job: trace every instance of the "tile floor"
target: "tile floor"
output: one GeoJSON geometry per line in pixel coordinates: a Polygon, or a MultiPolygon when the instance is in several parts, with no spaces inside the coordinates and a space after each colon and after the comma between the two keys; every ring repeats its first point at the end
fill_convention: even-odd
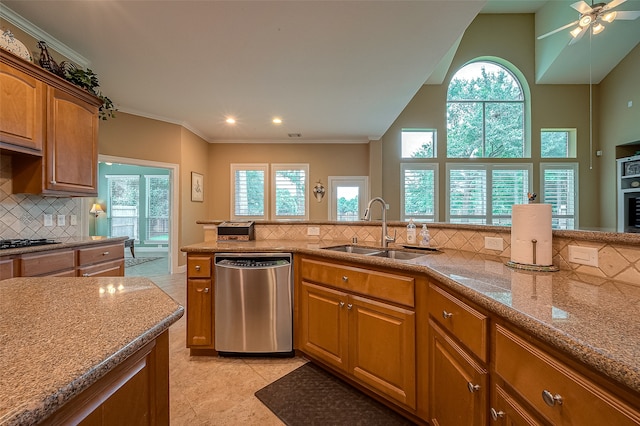
{"type": "MultiPolygon", "coordinates": [[[[170,409],[171,425],[284,425],[279,419],[253,395],[256,391],[302,365],[306,360],[299,358],[233,358],[211,357],[191,357],[185,345],[186,320],[184,316],[170,328],[170,409]]],[[[186,306],[185,273],[168,275],[165,258],[125,269],[125,276],[147,276],[168,294],[181,304],[186,306]]],[[[149,255],[157,256],[157,252],[149,255]]]]}

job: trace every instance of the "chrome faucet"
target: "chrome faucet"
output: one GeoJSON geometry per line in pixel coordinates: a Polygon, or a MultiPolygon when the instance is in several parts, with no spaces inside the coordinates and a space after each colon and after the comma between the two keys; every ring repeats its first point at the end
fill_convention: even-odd
{"type": "Polygon", "coordinates": [[[382,247],[388,247],[388,243],[396,240],[397,231],[395,232],[393,237],[387,235],[386,209],[386,202],[380,197],[376,197],[370,200],[364,214],[364,220],[371,221],[371,208],[374,202],[378,202],[381,203],[382,209],[382,230],[381,243],[382,247]]]}

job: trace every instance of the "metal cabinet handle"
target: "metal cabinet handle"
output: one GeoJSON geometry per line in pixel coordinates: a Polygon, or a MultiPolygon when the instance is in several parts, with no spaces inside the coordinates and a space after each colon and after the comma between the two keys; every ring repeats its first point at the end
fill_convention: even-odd
{"type": "Polygon", "coordinates": [[[50,184],[54,185],[58,183],[56,182],[58,181],[52,180],[51,179],[50,184]]]}
{"type": "Polygon", "coordinates": [[[452,317],[453,315],[453,313],[448,312],[445,310],[443,310],[442,315],[444,319],[448,319],[452,317]]]}
{"type": "Polygon", "coordinates": [[[343,276],[342,279],[345,283],[346,282],[348,281],[348,277],[347,276],[343,276]]]}
{"type": "Polygon", "coordinates": [[[480,385],[475,384],[475,386],[472,382],[468,382],[467,385],[468,389],[470,393],[473,393],[480,390],[480,385]]]}
{"type": "Polygon", "coordinates": [[[341,302],[340,300],[339,305],[341,308],[344,307],[345,304],[342,300],[341,302]]]}
{"type": "Polygon", "coordinates": [[[351,310],[353,306],[352,304],[348,304],[347,307],[348,310],[351,310]]]}
{"type": "Polygon", "coordinates": [[[204,293],[208,293],[209,292],[209,288],[205,288],[204,291],[204,293]]]}
{"type": "Polygon", "coordinates": [[[506,414],[502,411],[497,411],[493,408],[491,408],[490,411],[491,418],[495,421],[499,420],[499,418],[503,418],[505,415],[506,414]]]}
{"type": "Polygon", "coordinates": [[[89,277],[90,276],[89,273],[83,273],[83,275],[81,276],[85,277],[89,277]]]}
{"type": "Polygon", "coordinates": [[[542,397],[544,401],[548,406],[552,407],[556,405],[562,405],[563,401],[563,399],[561,395],[557,394],[554,395],[550,392],[546,390],[543,390],[542,395],[542,397]]]}
{"type": "Polygon", "coordinates": [[[196,265],[195,268],[196,271],[200,271],[201,270],[201,266],[200,265],[196,265]]]}
{"type": "Polygon", "coordinates": [[[104,252],[101,254],[104,256],[109,255],[110,252],[108,251],[104,252]]]}

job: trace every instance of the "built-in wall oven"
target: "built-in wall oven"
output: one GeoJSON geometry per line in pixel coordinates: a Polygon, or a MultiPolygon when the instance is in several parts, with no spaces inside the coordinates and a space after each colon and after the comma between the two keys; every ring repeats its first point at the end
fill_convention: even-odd
{"type": "Polygon", "coordinates": [[[291,254],[273,253],[219,253],[214,256],[215,270],[215,347],[220,355],[262,355],[267,354],[285,356],[293,356],[293,283],[291,254]]]}

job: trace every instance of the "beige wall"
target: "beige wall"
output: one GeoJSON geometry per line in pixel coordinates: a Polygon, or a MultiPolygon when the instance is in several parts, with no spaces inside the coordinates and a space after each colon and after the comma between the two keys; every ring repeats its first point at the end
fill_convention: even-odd
{"type": "Polygon", "coordinates": [[[201,225],[196,224],[197,220],[207,219],[209,206],[212,202],[209,189],[212,188],[208,185],[205,186],[204,202],[198,202],[191,201],[191,172],[196,172],[203,175],[206,183],[209,175],[208,166],[208,143],[188,130],[182,128],[181,161],[180,169],[181,179],[181,192],[180,196],[181,202],[181,219],[180,223],[181,237],[181,245],[187,245],[197,243],[203,241],[203,231],[201,225]]]}
{"type": "Polygon", "coordinates": [[[601,217],[603,226],[616,227],[616,193],[615,189],[617,184],[616,158],[633,155],[640,149],[640,43],[629,54],[602,82],[600,86],[601,103],[598,112],[600,117],[601,147],[603,151],[601,179],[595,187],[601,195],[601,217]],[[635,147],[619,147],[632,142],[636,142],[635,147]],[[628,101],[632,101],[633,106],[629,108],[628,101]]]}
{"type": "MultiPolygon", "coordinates": [[[[309,197],[311,189],[318,179],[327,187],[327,176],[369,176],[369,148],[367,144],[210,144],[209,149],[209,173],[207,181],[209,188],[206,192],[213,200],[209,207],[209,219],[229,220],[230,216],[230,163],[309,163],[309,197]]],[[[319,203],[310,199],[309,206],[309,220],[326,220],[328,216],[327,196],[319,203]]]]}
{"type": "MultiPolygon", "coordinates": [[[[437,130],[437,150],[440,182],[439,205],[439,220],[443,221],[445,217],[445,194],[444,190],[446,155],[446,96],[448,84],[453,74],[467,62],[480,57],[498,57],[506,60],[517,67],[527,80],[531,93],[531,125],[532,159],[520,160],[526,162],[533,162],[534,168],[533,184],[535,192],[539,193],[540,183],[539,169],[540,159],[540,132],[541,128],[564,127],[577,128],[580,188],[593,188],[597,186],[599,164],[595,163],[593,169],[589,169],[589,85],[536,85],[534,78],[534,55],[535,51],[534,16],[527,14],[516,15],[479,15],[467,29],[443,85],[424,85],[399,116],[382,138],[383,150],[383,196],[390,204],[389,216],[394,219],[400,219],[400,133],[403,128],[433,128],[437,130]]],[[[586,194],[579,199],[580,228],[597,228],[599,224],[598,194],[586,194]]],[[[594,147],[597,147],[597,134],[594,133],[594,147]]],[[[491,159],[481,159],[482,162],[491,162],[491,159]]]]}

